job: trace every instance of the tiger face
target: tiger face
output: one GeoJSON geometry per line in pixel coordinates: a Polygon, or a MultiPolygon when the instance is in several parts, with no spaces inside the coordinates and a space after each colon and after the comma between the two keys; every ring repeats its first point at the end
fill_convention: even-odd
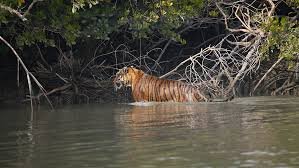
{"type": "Polygon", "coordinates": [[[132,87],[132,83],[138,78],[138,76],[142,71],[139,70],[133,67],[125,67],[121,69],[116,73],[116,76],[113,81],[115,90],[121,89],[123,87],[132,87]]]}

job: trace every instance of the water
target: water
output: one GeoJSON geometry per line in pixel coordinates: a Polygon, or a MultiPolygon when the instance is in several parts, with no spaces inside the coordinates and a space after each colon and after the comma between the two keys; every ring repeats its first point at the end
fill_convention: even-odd
{"type": "Polygon", "coordinates": [[[194,104],[172,103],[158,103],[131,105],[125,104],[107,104],[75,105],[62,107],[53,112],[43,108],[34,114],[32,122],[29,107],[25,106],[0,105],[1,112],[0,125],[0,167],[7,168],[60,168],[109,167],[114,168],[139,167],[143,168],[168,167],[287,167],[299,167],[299,98],[285,97],[253,97],[239,99],[226,103],[200,103],[194,104]]]}

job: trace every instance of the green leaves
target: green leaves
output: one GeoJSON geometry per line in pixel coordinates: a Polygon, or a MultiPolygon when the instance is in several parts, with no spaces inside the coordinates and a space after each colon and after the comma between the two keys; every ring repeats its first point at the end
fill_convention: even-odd
{"type": "Polygon", "coordinates": [[[90,8],[98,4],[100,3],[98,2],[110,2],[110,0],[73,0],[72,3],[73,3],[72,8],[72,12],[74,13],[81,9],[85,9],[83,8],[87,5],[90,8]]]}
{"type": "Polygon", "coordinates": [[[17,0],[18,6],[18,7],[22,6],[25,2],[25,0],[17,0]]]}
{"type": "MultiPolygon", "coordinates": [[[[177,29],[181,26],[188,20],[195,16],[197,16],[203,6],[203,0],[188,0],[178,1],[170,0],[138,1],[119,1],[112,3],[101,0],[98,4],[87,10],[81,10],[77,11],[80,16],[81,28],[81,35],[88,37],[93,37],[97,39],[109,39],[109,35],[113,32],[121,32],[123,28],[127,28],[134,38],[148,38],[155,34],[164,37],[172,39],[179,42],[184,43],[184,40],[176,33],[177,29]]],[[[87,0],[79,0],[75,2],[84,5],[88,4],[87,0]]]]}
{"type": "MultiPolygon", "coordinates": [[[[73,0],[70,2],[63,0],[44,0],[34,5],[27,17],[29,21],[23,22],[7,12],[0,11],[0,17],[1,33],[12,38],[21,49],[24,46],[29,46],[35,43],[42,43],[52,46],[56,42],[52,39],[57,39],[57,37],[64,39],[67,45],[74,45],[80,39],[90,38],[108,40],[110,35],[114,32],[121,32],[125,29],[127,33],[131,33],[133,38],[149,38],[154,35],[159,37],[172,39],[181,43],[185,42],[177,32],[179,27],[191,19],[199,14],[203,6],[203,0],[183,0],[179,1],[169,0],[137,1],[123,1],[97,0],[73,0]]],[[[8,0],[4,3],[16,9],[24,10],[31,2],[22,0],[8,0]]]]}
{"type": "Polygon", "coordinates": [[[271,56],[271,51],[275,49],[278,50],[278,56],[281,57],[285,58],[286,60],[290,60],[294,59],[295,55],[299,53],[299,28],[296,24],[296,22],[294,22],[290,21],[287,17],[280,17],[282,18],[275,17],[270,20],[267,24],[263,25],[263,27],[268,34],[269,34],[266,40],[266,42],[261,48],[261,53],[267,57],[267,56],[271,56]]]}
{"type": "Polygon", "coordinates": [[[285,2],[289,5],[295,7],[293,8],[298,8],[299,6],[299,0],[285,0],[285,2]]]}

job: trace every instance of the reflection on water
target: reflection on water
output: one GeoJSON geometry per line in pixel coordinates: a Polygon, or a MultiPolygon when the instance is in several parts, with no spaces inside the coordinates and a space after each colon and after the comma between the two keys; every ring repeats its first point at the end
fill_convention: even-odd
{"type": "Polygon", "coordinates": [[[299,167],[299,111],[298,98],[286,97],[255,97],[238,99],[227,103],[195,103],[191,104],[181,103],[163,103],[133,104],[79,105],[67,106],[52,112],[42,108],[34,116],[34,120],[30,121],[30,111],[28,107],[20,106],[0,105],[1,110],[0,127],[0,167],[26,167],[30,168],[75,167],[212,167],[299,167]]]}
{"type": "Polygon", "coordinates": [[[207,116],[207,108],[208,108],[207,104],[199,104],[201,105],[194,104],[172,103],[153,103],[149,105],[137,105],[130,107],[126,115],[119,115],[115,117],[119,117],[119,123],[126,127],[126,126],[131,127],[155,127],[153,126],[160,127],[167,126],[172,127],[187,126],[192,128],[201,125],[204,127],[206,126],[207,116]],[[201,121],[195,121],[199,119],[201,121]]]}

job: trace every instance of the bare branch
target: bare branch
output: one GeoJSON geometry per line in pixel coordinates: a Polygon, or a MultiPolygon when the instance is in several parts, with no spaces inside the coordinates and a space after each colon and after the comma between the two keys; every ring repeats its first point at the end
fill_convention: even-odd
{"type": "Polygon", "coordinates": [[[25,16],[21,14],[21,13],[14,9],[8,6],[6,6],[2,4],[0,4],[0,8],[1,8],[5,10],[6,10],[12,14],[14,14],[18,16],[22,21],[26,21],[28,20],[24,17],[25,16]]]}
{"type": "Polygon", "coordinates": [[[151,69],[155,69],[163,55],[170,44],[172,40],[171,38],[169,41],[168,39],[168,41],[165,45],[163,49],[156,60],[155,63],[151,68],[151,69]]]}
{"type": "MultiPolygon", "coordinates": [[[[18,61],[21,65],[25,71],[26,73],[28,85],[29,89],[30,97],[32,97],[33,92],[32,91],[32,86],[31,79],[32,79],[42,92],[45,97],[49,103],[52,109],[54,109],[54,108],[51,102],[48,98],[46,94],[48,93],[46,91],[41,84],[36,78],[28,69],[24,63],[21,58],[13,47],[1,36],[0,35],[0,40],[6,44],[12,51],[17,58],[18,61]]],[[[32,100],[31,98],[31,104],[32,110],[33,110],[32,104],[33,106],[32,100]]]]}
{"type": "Polygon", "coordinates": [[[280,63],[283,59],[283,57],[280,57],[271,67],[263,76],[256,85],[251,93],[251,95],[254,93],[257,88],[266,77],[275,67],[276,65],[280,63]]]}
{"type": "Polygon", "coordinates": [[[268,13],[268,17],[270,17],[274,14],[275,10],[275,5],[273,1],[271,0],[267,0],[267,1],[271,6],[271,8],[269,12],[268,13]]]}
{"type": "MultiPolygon", "coordinates": [[[[215,46],[210,46],[204,49],[202,49],[196,54],[183,61],[173,69],[167,73],[161,76],[162,78],[173,74],[177,71],[181,71],[185,68],[185,80],[196,86],[207,88],[216,95],[228,96],[235,88],[237,83],[245,78],[246,75],[257,70],[260,66],[261,56],[259,53],[259,48],[262,43],[263,38],[267,35],[260,27],[260,24],[266,22],[272,15],[275,9],[274,1],[267,0],[271,6],[271,10],[266,12],[262,9],[258,9],[243,1],[235,1],[229,4],[223,2],[215,4],[223,16],[226,29],[232,33],[226,37],[215,46]],[[230,28],[229,21],[239,21],[239,24],[233,28],[230,28]],[[226,14],[224,8],[219,5],[225,6],[230,13],[226,14]]],[[[267,10],[267,7],[263,8],[267,10]]]]}
{"type": "Polygon", "coordinates": [[[44,1],[42,0],[33,0],[32,2],[24,13],[23,15],[22,12],[19,11],[8,6],[4,5],[0,3],[0,8],[5,10],[11,13],[11,14],[15,14],[16,15],[23,21],[27,21],[28,19],[25,17],[27,16],[34,5],[36,3],[40,1],[44,1]]]}

